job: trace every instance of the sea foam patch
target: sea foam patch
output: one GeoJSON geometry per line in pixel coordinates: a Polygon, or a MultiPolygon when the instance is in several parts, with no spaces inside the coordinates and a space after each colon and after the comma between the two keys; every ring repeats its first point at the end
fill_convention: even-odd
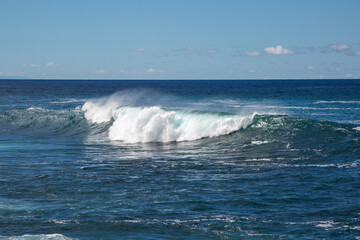
{"type": "Polygon", "coordinates": [[[0,239],[9,240],[71,240],[74,238],[70,238],[65,236],[64,235],[55,233],[56,234],[48,234],[30,235],[28,234],[20,236],[7,237],[1,238],[0,239]]]}

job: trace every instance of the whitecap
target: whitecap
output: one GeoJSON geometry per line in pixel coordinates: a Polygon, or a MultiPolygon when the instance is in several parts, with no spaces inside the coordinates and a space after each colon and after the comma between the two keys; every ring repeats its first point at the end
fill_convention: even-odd
{"type": "Polygon", "coordinates": [[[360,102],[360,101],[346,101],[342,100],[336,101],[329,101],[322,100],[318,101],[315,101],[314,104],[318,104],[329,103],[334,103],[349,104],[359,104],[360,102]]]}
{"type": "Polygon", "coordinates": [[[57,99],[52,101],[52,103],[57,104],[75,103],[80,102],[85,102],[89,100],[87,99],[81,99],[69,98],[67,99],[57,99]]]}
{"type": "Polygon", "coordinates": [[[254,145],[260,145],[269,143],[269,141],[265,141],[267,140],[263,141],[251,141],[251,144],[254,145]]]}
{"type": "Polygon", "coordinates": [[[32,235],[28,234],[20,236],[14,236],[5,238],[1,238],[1,239],[12,240],[71,240],[72,238],[67,237],[61,234],[54,233],[56,234],[46,234],[32,235]]]}
{"type": "Polygon", "coordinates": [[[255,115],[253,114],[243,116],[239,115],[205,112],[181,110],[172,110],[166,109],[156,106],[143,107],[125,106],[123,104],[124,100],[111,96],[112,97],[88,101],[83,105],[82,109],[85,113],[85,117],[89,122],[97,124],[107,122],[111,122],[111,126],[108,133],[110,140],[119,140],[127,143],[150,142],[161,142],[188,141],[225,135],[246,127],[251,123],[255,115]]]}

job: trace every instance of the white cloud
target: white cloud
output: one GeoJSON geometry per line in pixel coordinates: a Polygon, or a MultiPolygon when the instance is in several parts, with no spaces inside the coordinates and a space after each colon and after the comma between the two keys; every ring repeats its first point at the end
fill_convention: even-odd
{"type": "Polygon", "coordinates": [[[133,70],[128,70],[120,69],[119,72],[120,73],[124,75],[135,75],[142,74],[145,72],[141,71],[133,70]]]}
{"type": "Polygon", "coordinates": [[[152,69],[154,68],[150,68],[146,71],[149,73],[164,73],[164,71],[158,70],[152,69]]]}
{"type": "Polygon", "coordinates": [[[53,62],[48,62],[44,65],[49,66],[55,66],[55,63],[53,62]]]}
{"type": "Polygon", "coordinates": [[[360,56],[360,51],[356,51],[355,55],[360,56]]]}
{"type": "Polygon", "coordinates": [[[136,48],[134,49],[133,50],[133,51],[138,52],[143,52],[146,50],[143,48],[136,48]]]}
{"type": "Polygon", "coordinates": [[[99,70],[95,72],[98,74],[102,74],[106,73],[106,71],[102,69],[99,70]]]}
{"type": "Polygon", "coordinates": [[[352,74],[349,73],[345,75],[345,78],[354,78],[356,77],[352,74]]]}
{"type": "Polygon", "coordinates": [[[28,67],[39,68],[43,66],[47,66],[50,67],[59,65],[54,63],[54,62],[48,62],[43,65],[39,64],[22,64],[23,67],[28,67]]]}
{"type": "Polygon", "coordinates": [[[330,45],[329,47],[334,50],[341,51],[345,50],[350,49],[350,46],[345,44],[332,44],[334,45],[330,45]]]}
{"type": "Polygon", "coordinates": [[[249,51],[245,53],[247,56],[258,56],[262,55],[260,52],[256,51],[249,51]]]}
{"type": "Polygon", "coordinates": [[[317,48],[319,49],[321,53],[333,53],[335,52],[345,54],[350,56],[357,55],[356,53],[357,52],[353,50],[351,45],[343,44],[333,44],[322,47],[317,48]]]}
{"type": "Polygon", "coordinates": [[[41,67],[41,65],[39,64],[23,64],[24,67],[41,67]]]}
{"type": "Polygon", "coordinates": [[[309,66],[305,69],[309,70],[313,70],[316,69],[312,66],[309,66]]]}
{"type": "Polygon", "coordinates": [[[269,54],[278,55],[284,55],[293,54],[294,52],[288,49],[283,48],[281,45],[277,45],[276,47],[268,47],[264,48],[264,51],[269,54]]]}
{"type": "Polygon", "coordinates": [[[251,73],[255,73],[257,71],[253,69],[249,69],[248,72],[251,73]]]}

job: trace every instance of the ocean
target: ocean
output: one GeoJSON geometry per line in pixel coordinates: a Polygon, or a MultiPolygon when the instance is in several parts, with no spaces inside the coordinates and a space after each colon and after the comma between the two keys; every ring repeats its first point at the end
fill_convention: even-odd
{"type": "Polygon", "coordinates": [[[30,80],[0,80],[0,239],[22,240],[49,239],[310,239],[360,239],[360,80],[257,80],[231,81],[227,80],[175,81],[150,80],[146,81],[30,80]]]}

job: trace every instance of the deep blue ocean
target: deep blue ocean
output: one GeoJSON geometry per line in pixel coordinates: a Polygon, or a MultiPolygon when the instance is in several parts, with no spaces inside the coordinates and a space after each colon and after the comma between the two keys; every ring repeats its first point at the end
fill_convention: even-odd
{"type": "Polygon", "coordinates": [[[268,80],[234,81],[141,81],[0,80],[0,239],[54,239],[307,239],[360,239],[360,80],[268,80]]]}

